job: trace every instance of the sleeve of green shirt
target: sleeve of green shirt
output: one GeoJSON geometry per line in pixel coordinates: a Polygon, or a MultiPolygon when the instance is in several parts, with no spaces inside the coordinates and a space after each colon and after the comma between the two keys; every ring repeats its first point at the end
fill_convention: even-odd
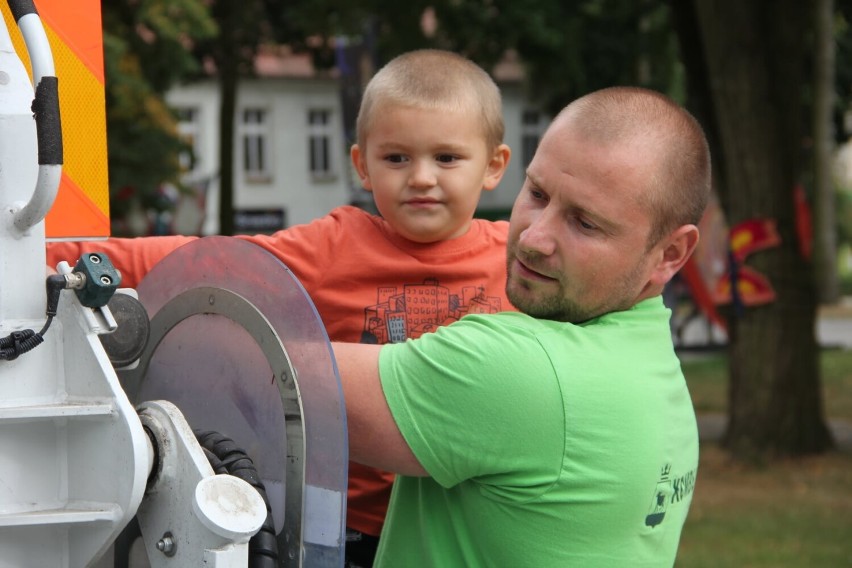
{"type": "Polygon", "coordinates": [[[470,478],[495,486],[505,486],[500,481],[517,478],[518,473],[535,474],[534,483],[544,490],[559,474],[564,448],[565,419],[562,394],[549,358],[530,329],[511,323],[520,315],[499,314],[484,316],[472,316],[405,343],[384,346],[380,358],[380,373],[385,396],[398,427],[421,464],[437,482],[448,488],[470,478]]]}

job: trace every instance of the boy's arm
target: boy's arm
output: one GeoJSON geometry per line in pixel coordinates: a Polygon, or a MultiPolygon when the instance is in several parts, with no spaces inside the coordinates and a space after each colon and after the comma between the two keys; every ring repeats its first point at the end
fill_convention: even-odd
{"type": "Polygon", "coordinates": [[[121,287],[135,288],[146,274],[163,258],[176,249],[197,237],[168,236],[163,237],[113,238],[102,241],[48,243],[46,249],[48,266],[54,269],[60,261],[67,261],[72,267],[85,252],[101,252],[106,254],[122,276],[121,287]]]}
{"type": "Polygon", "coordinates": [[[378,365],[379,353],[382,347],[378,345],[339,343],[333,343],[333,349],[344,392],[349,440],[350,459],[360,463],[403,475],[414,476],[424,476],[428,475],[411,450],[397,426],[386,401],[381,384],[378,365]]]}

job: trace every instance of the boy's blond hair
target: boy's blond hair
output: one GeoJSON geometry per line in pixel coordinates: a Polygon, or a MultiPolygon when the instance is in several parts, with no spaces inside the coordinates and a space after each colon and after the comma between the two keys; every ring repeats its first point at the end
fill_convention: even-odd
{"type": "Polygon", "coordinates": [[[502,143],[505,130],[499,89],[490,76],[480,67],[466,58],[449,51],[426,49],[408,52],[393,59],[378,71],[369,82],[364,92],[356,124],[359,145],[364,147],[374,114],[388,105],[478,113],[487,146],[491,151],[502,143]]]}

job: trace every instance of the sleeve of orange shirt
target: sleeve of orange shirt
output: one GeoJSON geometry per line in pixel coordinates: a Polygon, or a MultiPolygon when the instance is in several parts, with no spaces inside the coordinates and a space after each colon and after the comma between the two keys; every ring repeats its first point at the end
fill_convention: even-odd
{"type": "MultiPolygon", "coordinates": [[[[269,235],[239,235],[235,237],[242,239],[262,247],[277,257],[296,273],[303,285],[310,291],[319,285],[325,271],[324,261],[330,261],[335,247],[341,238],[348,236],[353,220],[362,220],[367,216],[351,207],[342,207],[323,217],[307,224],[294,226],[269,235]]],[[[73,266],[84,252],[104,252],[122,275],[122,287],[136,288],[145,276],[159,261],[179,247],[199,237],[191,236],[162,236],[158,237],[112,238],[100,241],[63,242],[47,243],[47,265],[53,269],[63,259],[73,266]]]]}
{"type": "Polygon", "coordinates": [[[86,252],[100,252],[106,254],[122,276],[121,287],[135,288],[142,279],[160,260],[179,247],[197,238],[182,236],[168,236],[164,237],[112,238],[102,241],[60,242],[47,243],[47,265],[54,268],[63,260],[74,266],[79,258],[86,252]]]}

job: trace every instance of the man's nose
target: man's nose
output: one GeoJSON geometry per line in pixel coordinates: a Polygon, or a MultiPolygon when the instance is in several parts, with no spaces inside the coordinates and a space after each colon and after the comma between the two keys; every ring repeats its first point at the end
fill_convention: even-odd
{"type": "Polygon", "coordinates": [[[436,185],[437,181],[433,166],[425,160],[415,160],[412,164],[411,174],[409,180],[410,186],[416,188],[428,188],[436,185]]]}
{"type": "Polygon", "coordinates": [[[552,255],[556,250],[555,228],[554,221],[546,212],[542,211],[533,217],[527,227],[521,231],[519,238],[519,245],[524,252],[537,254],[545,256],[552,255]]]}

